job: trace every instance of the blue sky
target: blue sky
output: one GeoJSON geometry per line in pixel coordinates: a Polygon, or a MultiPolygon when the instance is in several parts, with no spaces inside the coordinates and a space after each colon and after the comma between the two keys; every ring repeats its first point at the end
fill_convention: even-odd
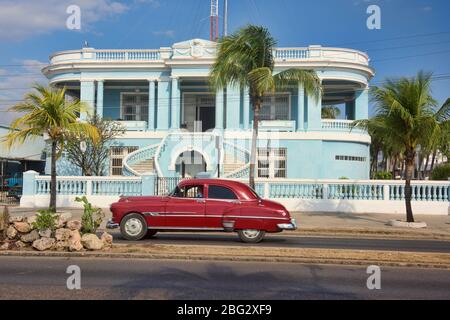
{"type": "MultiPolygon", "coordinates": [[[[314,44],[355,48],[367,52],[377,73],[372,83],[377,84],[387,77],[413,75],[420,69],[434,72],[436,76],[433,87],[436,98],[441,102],[450,97],[450,27],[447,16],[450,11],[450,2],[445,0],[229,0],[230,12],[229,24],[230,32],[248,23],[266,25],[278,40],[279,46],[306,46],[314,44]],[[382,30],[369,30],[366,25],[367,7],[372,4],[380,5],[382,16],[382,30]]],[[[20,99],[32,82],[43,80],[39,70],[48,60],[48,56],[55,51],[81,48],[83,41],[87,40],[93,48],[157,48],[188,39],[209,37],[209,0],[131,0],[127,1],[103,0],[0,0],[0,110],[20,99]],[[68,16],[65,9],[72,4],[81,5],[82,27],[80,31],[67,30],[65,22],[68,16]]],[[[7,124],[12,115],[0,116],[0,123],[7,124]]]]}

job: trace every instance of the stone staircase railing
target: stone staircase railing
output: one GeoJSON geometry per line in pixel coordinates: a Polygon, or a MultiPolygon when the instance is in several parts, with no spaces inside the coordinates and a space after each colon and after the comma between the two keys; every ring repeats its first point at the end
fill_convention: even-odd
{"type": "Polygon", "coordinates": [[[140,176],[142,175],[132,168],[132,166],[139,163],[152,158],[155,157],[156,152],[160,145],[156,144],[157,145],[152,145],[148,147],[140,149],[134,152],[129,154],[123,161],[123,175],[128,176],[140,176]]]}
{"type": "Polygon", "coordinates": [[[248,177],[250,170],[250,152],[247,150],[229,142],[224,142],[224,151],[225,153],[233,155],[235,159],[241,160],[245,165],[238,169],[230,173],[225,174],[224,178],[231,179],[239,179],[248,177]]]}

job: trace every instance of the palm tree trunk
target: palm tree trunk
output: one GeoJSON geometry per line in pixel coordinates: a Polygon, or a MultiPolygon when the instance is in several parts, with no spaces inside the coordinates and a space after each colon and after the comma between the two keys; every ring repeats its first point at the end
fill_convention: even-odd
{"type": "Polygon", "coordinates": [[[436,164],[437,152],[438,152],[436,149],[433,153],[431,165],[430,172],[434,170],[435,162],[436,164]]]}
{"type": "Polygon", "coordinates": [[[255,102],[253,118],[253,122],[252,143],[251,150],[250,165],[249,182],[249,186],[254,189],[255,189],[255,178],[256,164],[257,146],[257,142],[259,126],[259,118],[260,104],[257,102],[255,102]]]}
{"type": "Polygon", "coordinates": [[[403,179],[405,175],[405,162],[406,161],[402,160],[401,168],[401,172],[400,173],[401,179],[403,179]]]}
{"type": "Polygon", "coordinates": [[[414,169],[414,152],[407,152],[406,159],[406,168],[405,181],[406,179],[405,186],[405,202],[406,208],[407,222],[415,222],[414,219],[411,202],[412,191],[411,184],[411,180],[413,175],[414,169]]]}
{"type": "Polygon", "coordinates": [[[56,163],[57,143],[56,141],[52,141],[51,152],[51,174],[50,195],[50,200],[49,209],[53,211],[54,212],[56,212],[56,163]]]}

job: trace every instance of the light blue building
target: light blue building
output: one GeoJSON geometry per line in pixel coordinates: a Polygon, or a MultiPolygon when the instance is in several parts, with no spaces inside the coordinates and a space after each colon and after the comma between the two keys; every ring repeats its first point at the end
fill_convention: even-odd
{"type": "MultiPolygon", "coordinates": [[[[249,152],[251,143],[252,111],[247,89],[228,86],[224,91],[212,92],[208,84],[208,75],[216,53],[216,43],[197,39],[154,50],[100,50],[89,48],[54,53],[50,58],[50,64],[42,70],[53,86],[67,86],[68,94],[89,104],[99,116],[124,123],[128,131],[111,146],[108,175],[139,175],[153,170],[160,176],[193,176],[199,172],[207,171],[216,176],[238,178],[247,176],[249,169],[249,152]]],[[[368,86],[374,72],[365,53],[348,49],[310,46],[306,48],[279,48],[275,50],[276,70],[291,68],[314,69],[322,80],[323,96],[317,101],[305,95],[303,88],[294,85],[287,90],[265,98],[261,116],[257,162],[259,178],[320,179],[334,179],[345,177],[352,179],[369,179],[369,157],[370,135],[360,130],[351,130],[352,120],[368,119],[368,86]],[[328,120],[320,118],[322,106],[338,106],[344,111],[341,120],[328,120]]],[[[78,171],[62,159],[57,166],[59,175],[77,175],[78,171]]]]}

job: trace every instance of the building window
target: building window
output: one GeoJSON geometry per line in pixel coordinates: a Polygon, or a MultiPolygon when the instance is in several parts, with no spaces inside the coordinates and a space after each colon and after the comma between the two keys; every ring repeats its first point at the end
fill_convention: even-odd
{"type": "Polygon", "coordinates": [[[272,95],[268,95],[264,97],[260,114],[260,120],[291,120],[291,99],[290,94],[286,93],[279,93],[272,95]]]}
{"type": "Polygon", "coordinates": [[[258,178],[287,178],[287,148],[259,148],[258,151],[257,163],[258,171],[258,178]]]}
{"type": "Polygon", "coordinates": [[[341,161],[347,161],[362,162],[366,162],[366,157],[350,156],[337,155],[335,158],[336,160],[341,161]]]}
{"type": "Polygon", "coordinates": [[[121,118],[125,121],[148,121],[148,108],[149,98],[148,94],[138,93],[122,93],[121,98],[121,118]]]}
{"type": "Polygon", "coordinates": [[[133,152],[138,150],[140,148],[132,146],[134,147],[111,147],[110,150],[110,175],[115,176],[122,176],[122,172],[123,160],[127,155],[133,152]]]}

